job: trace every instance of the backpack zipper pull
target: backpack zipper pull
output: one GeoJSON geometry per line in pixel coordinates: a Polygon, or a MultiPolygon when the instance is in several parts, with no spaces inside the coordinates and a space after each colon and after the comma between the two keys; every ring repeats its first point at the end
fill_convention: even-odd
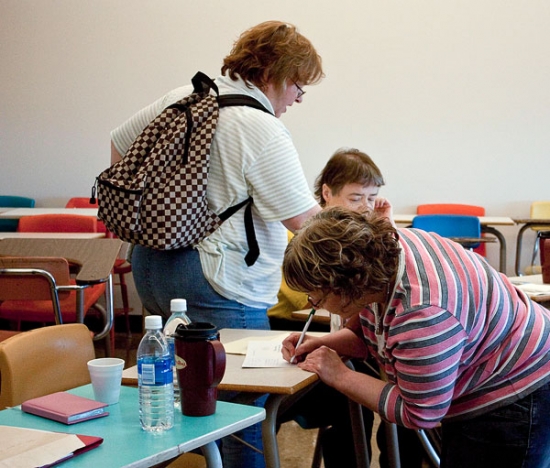
{"type": "Polygon", "coordinates": [[[96,205],[96,199],[97,181],[97,177],[96,180],[91,189],[91,193],[90,204],[96,205]]]}

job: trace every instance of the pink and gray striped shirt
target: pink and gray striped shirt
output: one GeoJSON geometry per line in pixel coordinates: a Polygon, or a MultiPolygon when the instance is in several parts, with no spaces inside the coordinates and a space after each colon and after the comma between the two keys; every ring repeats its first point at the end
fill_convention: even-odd
{"type": "Polygon", "coordinates": [[[388,382],[380,399],[379,412],[384,419],[412,428],[431,428],[443,420],[447,421],[471,418],[524,397],[550,380],[550,311],[531,301],[481,257],[444,238],[415,229],[399,229],[402,250],[398,279],[390,304],[383,317],[382,335],[376,335],[376,325],[379,318],[375,304],[361,312],[361,324],[369,352],[377,359],[387,375],[388,382]]]}

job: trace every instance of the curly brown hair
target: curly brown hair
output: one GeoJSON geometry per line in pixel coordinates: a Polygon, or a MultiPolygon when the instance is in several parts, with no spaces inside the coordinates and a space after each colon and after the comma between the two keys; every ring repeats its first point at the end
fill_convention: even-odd
{"type": "Polygon", "coordinates": [[[342,207],[334,207],[322,211],[306,222],[303,227],[293,238],[286,249],[283,266],[283,272],[288,285],[295,290],[308,293],[315,291],[332,292],[349,301],[357,302],[367,293],[382,292],[394,278],[397,271],[400,248],[397,231],[386,218],[370,213],[361,214],[342,207]]]}
{"type": "Polygon", "coordinates": [[[377,187],[382,187],[385,183],[381,171],[371,158],[366,154],[354,148],[341,148],[334,153],[316,179],[314,189],[315,195],[320,205],[324,207],[326,204],[322,194],[324,183],[328,186],[334,195],[338,195],[345,185],[355,183],[365,186],[373,185],[377,187]]]}
{"type": "Polygon", "coordinates": [[[228,72],[230,78],[236,80],[238,75],[247,82],[252,83],[264,90],[270,82],[277,88],[283,89],[289,79],[303,86],[316,83],[324,77],[321,60],[311,42],[297,31],[296,26],[278,21],[267,21],[244,31],[235,43],[229,55],[225,57],[221,71],[224,76],[228,72]]]}

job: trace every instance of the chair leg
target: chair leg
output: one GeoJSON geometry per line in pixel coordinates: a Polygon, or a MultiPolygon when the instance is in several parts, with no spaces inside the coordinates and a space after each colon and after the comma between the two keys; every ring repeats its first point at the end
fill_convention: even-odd
{"type": "Polygon", "coordinates": [[[531,262],[531,266],[535,265],[538,252],[539,248],[539,240],[541,233],[540,231],[537,231],[537,236],[536,234],[535,242],[533,248],[532,258],[531,262]]]}
{"type": "Polygon", "coordinates": [[[129,305],[128,290],[126,282],[125,283],[124,273],[119,273],[119,283],[123,305],[123,310],[125,317],[126,330],[129,337],[131,336],[131,331],[129,317],[129,312],[130,308],[129,305]]]}
{"type": "Polygon", "coordinates": [[[322,450],[321,439],[323,434],[326,429],[326,427],[321,427],[318,429],[318,433],[314,450],[314,452],[311,466],[313,467],[311,468],[319,468],[321,467],[322,455],[322,450]]]}

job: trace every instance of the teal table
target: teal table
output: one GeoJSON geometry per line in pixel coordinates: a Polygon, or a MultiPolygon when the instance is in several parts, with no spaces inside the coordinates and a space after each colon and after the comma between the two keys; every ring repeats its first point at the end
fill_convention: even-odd
{"type": "MultiPolygon", "coordinates": [[[[221,457],[214,441],[261,421],[265,419],[265,409],[256,407],[217,401],[216,414],[204,417],[188,417],[176,412],[174,428],[159,435],[142,431],[139,420],[138,388],[122,386],[121,390],[120,403],[109,406],[109,416],[72,425],[67,425],[22,412],[19,406],[0,411],[0,425],[21,427],[102,437],[104,441],[100,446],[65,462],[60,466],[67,467],[89,468],[106,467],[149,467],[200,447],[207,458],[208,467],[221,467],[221,457]]],[[[93,391],[90,384],[69,391],[93,399],[93,391]]]]}

